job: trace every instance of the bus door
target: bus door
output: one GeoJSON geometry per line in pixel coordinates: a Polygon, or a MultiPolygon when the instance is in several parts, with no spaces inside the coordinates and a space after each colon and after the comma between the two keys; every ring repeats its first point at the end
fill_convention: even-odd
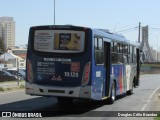
{"type": "Polygon", "coordinates": [[[137,70],[136,77],[135,86],[139,86],[139,81],[140,67],[140,51],[137,47],[136,51],[137,57],[137,62],[136,60],[137,64],[137,70]]]}
{"type": "Polygon", "coordinates": [[[105,59],[104,63],[106,71],[106,75],[104,85],[104,89],[105,93],[103,92],[104,93],[103,97],[105,97],[109,96],[110,81],[110,73],[111,59],[111,53],[110,55],[111,51],[111,43],[109,42],[104,42],[104,61],[105,59]]]}

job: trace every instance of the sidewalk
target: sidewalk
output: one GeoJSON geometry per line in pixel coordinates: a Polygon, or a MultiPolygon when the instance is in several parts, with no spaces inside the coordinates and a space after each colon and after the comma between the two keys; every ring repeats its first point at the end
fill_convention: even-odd
{"type": "Polygon", "coordinates": [[[155,94],[154,94],[152,99],[151,100],[151,104],[150,102],[148,107],[150,108],[147,110],[152,111],[160,111],[160,95],[159,97],[160,93],[160,89],[158,89],[155,94]]]}
{"type": "Polygon", "coordinates": [[[9,91],[14,90],[23,89],[25,84],[25,81],[19,81],[19,84],[18,81],[10,81],[8,82],[0,82],[0,93],[9,91]]]}
{"type": "Polygon", "coordinates": [[[9,83],[10,82],[3,82],[5,83],[0,83],[0,87],[13,87],[18,85],[18,83],[17,82],[13,82],[9,83]]]}

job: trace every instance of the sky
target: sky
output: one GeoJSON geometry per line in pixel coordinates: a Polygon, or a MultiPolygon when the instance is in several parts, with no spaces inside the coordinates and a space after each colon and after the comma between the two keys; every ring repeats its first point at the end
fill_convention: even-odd
{"type": "MultiPolygon", "coordinates": [[[[160,16],[159,14],[160,0],[55,0],[55,25],[63,25],[68,24],[88,27],[95,28],[107,29],[113,32],[124,35],[128,39],[132,41],[138,41],[138,26],[140,21],[142,26],[149,26],[149,45],[155,49],[160,49],[160,16]]],[[[54,25],[54,0],[0,0],[1,4],[0,9],[0,17],[13,17],[16,24],[16,45],[25,45],[28,41],[28,35],[30,26],[47,25],[54,25]]]]}

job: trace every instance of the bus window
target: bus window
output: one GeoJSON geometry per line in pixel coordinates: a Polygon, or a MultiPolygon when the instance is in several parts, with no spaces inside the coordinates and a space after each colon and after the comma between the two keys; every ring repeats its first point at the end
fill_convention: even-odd
{"type": "Polygon", "coordinates": [[[123,63],[123,44],[122,43],[118,43],[118,63],[123,63]]]}
{"type": "Polygon", "coordinates": [[[112,62],[113,64],[118,63],[118,49],[117,42],[112,42],[112,62]]]}
{"type": "Polygon", "coordinates": [[[118,53],[112,53],[112,61],[113,65],[114,63],[118,63],[118,53]]]}
{"type": "Polygon", "coordinates": [[[95,50],[98,50],[98,38],[94,38],[94,44],[95,50]]]}
{"type": "Polygon", "coordinates": [[[130,54],[130,46],[128,44],[128,54],[130,54]]]}
{"type": "Polygon", "coordinates": [[[123,44],[121,42],[119,45],[119,53],[123,53],[123,44]]]}
{"type": "Polygon", "coordinates": [[[111,48],[112,52],[117,52],[118,50],[117,42],[111,42],[111,48]]]}
{"type": "Polygon", "coordinates": [[[118,52],[118,46],[117,42],[114,42],[114,52],[118,52]]]}
{"type": "Polygon", "coordinates": [[[118,56],[118,63],[123,63],[123,54],[119,53],[118,56]]]}
{"type": "Polygon", "coordinates": [[[124,54],[128,54],[128,45],[125,45],[124,43],[124,54]]]}
{"type": "Polygon", "coordinates": [[[104,64],[104,55],[103,44],[103,40],[104,39],[100,38],[95,37],[94,42],[95,40],[94,44],[95,43],[94,47],[95,45],[95,58],[96,64],[104,64]]]}
{"type": "Polygon", "coordinates": [[[136,47],[133,47],[133,63],[136,63],[137,62],[137,58],[136,47]]]}
{"type": "Polygon", "coordinates": [[[133,56],[132,52],[133,50],[131,45],[130,47],[130,52],[129,63],[133,63],[133,56]]]}
{"type": "Polygon", "coordinates": [[[118,46],[117,42],[112,42],[112,63],[114,64],[118,63],[118,46]]]}
{"type": "Polygon", "coordinates": [[[84,50],[85,32],[81,31],[63,30],[36,30],[34,36],[34,49],[35,51],[44,52],[48,52],[65,53],[76,53],[83,52],[84,50]]]}
{"type": "Polygon", "coordinates": [[[124,64],[127,64],[128,62],[128,55],[127,54],[123,54],[123,60],[124,64]]]}
{"type": "Polygon", "coordinates": [[[114,42],[111,42],[111,52],[114,52],[114,42]]]}
{"type": "Polygon", "coordinates": [[[128,45],[124,44],[123,47],[124,48],[123,51],[123,56],[124,64],[130,63],[129,62],[129,57],[128,53],[129,55],[128,45]]]}

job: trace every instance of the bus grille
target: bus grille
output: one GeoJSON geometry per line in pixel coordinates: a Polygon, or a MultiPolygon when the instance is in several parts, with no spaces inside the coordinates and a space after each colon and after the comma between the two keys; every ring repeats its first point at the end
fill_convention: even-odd
{"type": "Polygon", "coordinates": [[[63,90],[48,90],[48,92],[55,93],[65,93],[65,91],[63,90]]]}

